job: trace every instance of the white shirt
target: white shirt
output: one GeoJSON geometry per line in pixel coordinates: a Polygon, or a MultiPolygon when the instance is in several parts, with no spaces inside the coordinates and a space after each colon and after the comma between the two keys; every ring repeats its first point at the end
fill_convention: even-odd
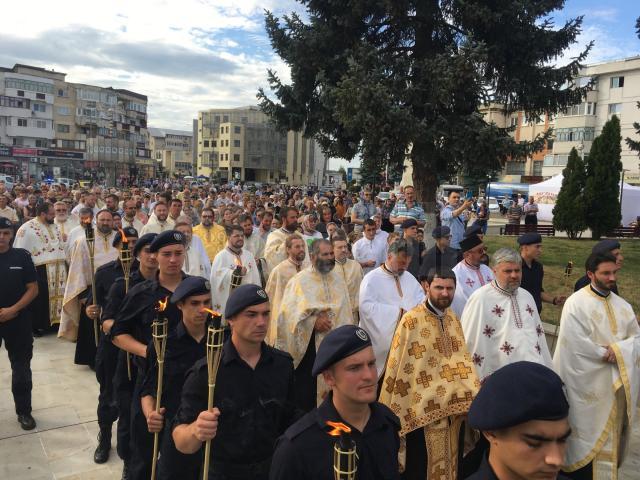
{"type": "Polygon", "coordinates": [[[355,260],[361,263],[373,260],[376,264],[372,267],[363,267],[363,272],[365,275],[371,271],[379,267],[386,259],[386,243],[374,240],[369,240],[364,236],[354,243],[352,250],[353,255],[355,260]]]}

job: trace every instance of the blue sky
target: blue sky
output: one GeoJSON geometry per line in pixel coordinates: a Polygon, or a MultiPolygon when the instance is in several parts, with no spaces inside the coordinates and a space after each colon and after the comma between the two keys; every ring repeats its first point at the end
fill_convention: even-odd
{"type": "MultiPolygon", "coordinates": [[[[190,130],[192,120],[200,109],[256,104],[255,93],[260,86],[267,87],[266,70],[273,67],[286,81],[289,70],[272,51],[264,30],[263,11],[267,8],[279,15],[294,10],[301,12],[301,5],[293,0],[115,0],[98,2],[94,0],[65,0],[63,4],[42,0],[31,0],[27,12],[21,2],[5,2],[2,8],[4,21],[0,36],[0,66],[12,67],[14,63],[25,63],[66,72],[68,81],[124,88],[146,94],[149,98],[149,117],[151,126],[190,130]]],[[[640,15],[640,0],[626,0],[605,2],[590,0],[568,0],[564,9],[555,16],[559,25],[567,18],[584,15],[583,33],[578,43],[567,52],[567,57],[577,54],[591,39],[597,42],[586,63],[593,63],[640,54],[640,42],[634,34],[635,19],[640,15]]],[[[347,163],[332,161],[333,168],[347,163]]]]}

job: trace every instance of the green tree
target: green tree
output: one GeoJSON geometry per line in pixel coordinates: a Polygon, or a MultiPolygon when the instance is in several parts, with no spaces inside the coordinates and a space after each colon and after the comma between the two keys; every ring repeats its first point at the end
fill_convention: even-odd
{"type": "Polygon", "coordinates": [[[585,215],[586,213],[583,193],[586,182],[586,178],[585,165],[576,149],[572,148],[569,156],[567,165],[563,171],[563,179],[562,184],[553,212],[553,226],[558,230],[565,231],[570,239],[577,239],[587,227],[585,215]]]}
{"type": "Polygon", "coordinates": [[[280,19],[266,12],[266,28],[274,50],[290,66],[292,83],[284,84],[274,71],[269,71],[269,83],[274,96],[270,96],[262,89],[257,93],[262,108],[282,130],[303,129],[306,136],[314,136],[329,156],[351,159],[358,155],[375,165],[392,164],[401,168],[408,151],[413,165],[413,182],[420,201],[434,202],[439,177],[445,178],[459,172],[472,175],[498,170],[502,159],[526,155],[541,149],[546,138],[541,136],[533,142],[518,144],[509,136],[509,130],[486,122],[479,110],[480,104],[501,103],[508,112],[524,110],[532,120],[581,102],[589,86],[579,87],[574,81],[591,45],[566,65],[555,66],[556,61],[576,39],[581,30],[582,17],[574,18],[557,28],[550,15],[564,6],[564,0],[496,0],[447,0],[299,0],[306,8],[309,20],[305,23],[295,12],[280,19]]]}
{"type": "Polygon", "coordinates": [[[587,226],[591,229],[593,238],[598,239],[603,235],[608,233],[620,225],[621,217],[619,196],[620,192],[620,181],[622,169],[621,154],[621,135],[619,118],[614,114],[611,119],[606,122],[600,135],[594,139],[586,164],[587,177],[584,195],[587,214],[587,226]]]}

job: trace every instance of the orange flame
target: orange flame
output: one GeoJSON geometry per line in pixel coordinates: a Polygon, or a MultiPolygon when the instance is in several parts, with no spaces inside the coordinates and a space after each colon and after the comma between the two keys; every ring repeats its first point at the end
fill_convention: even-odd
{"type": "Polygon", "coordinates": [[[238,267],[242,267],[242,264],[240,260],[237,256],[234,256],[234,261],[236,266],[238,267]]]}
{"type": "Polygon", "coordinates": [[[159,300],[156,309],[159,312],[164,312],[167,306],[169,297],[167,295],[164,300],[165,301],[159,300]]]}
{"type": "Polygon", "coordinates": [[[203,308],[203,312],[204,311],[212,315],[213,316],[217,316],[221,317],[222,315],[218,312],[207,308],[203,308]]]}
{"type": "Polygon", "coordinates": [[[85,225],[85,227],[91,224],[92,222],[92,220],[90,219],[86,219],[81,222],[84,227],[85,225]]]}
{"type": "Polygon", "coordinates": [[[122,242],[123,244],[127,244],[129,241],[125,234],[125,232],[120,228],[118,228],[119,231],[122,238],[122,242]]]}
{"type": "Polygon", "coordinates": [[[331,427],[333,427],[333,430],[329,431],[328,434],[332,436],[339,436],[343,433],[350,433],[352,429],[345,424],[340,422],[337,422],[327,421],[326,424],[331,427]]]}

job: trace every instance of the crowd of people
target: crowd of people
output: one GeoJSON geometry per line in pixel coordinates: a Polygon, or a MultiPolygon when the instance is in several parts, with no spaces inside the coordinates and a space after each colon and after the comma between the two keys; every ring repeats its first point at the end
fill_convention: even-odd
{"type": "Polygon", "coordinates": [[[357,470],[356,479],[561,478],[561,468],[572,478],[614,478],[624,456],[640,385],[640,329],[632,309],[616,289],[616,275],[623,264],[620,243],[606,239],[595,246],[572,296],[553,294],[543,289],[542,238],[534,232],[518,237],[518,250],[503,248],[486,255],[486,205],[452,191],[439,209],[439,224],[425,233],[427,218],[410,185],[384,200],[366,188],[357,193],[267,185],[251,189],[238,185],[163,185],[155,189],[68,189],[63,185],[15,188],[11,193],[0,182],[0,337],[8,351],[12,369],[12,389],[19,423],[26,431],[37,427],[31,411],[33,338],[51,333],[75,343],[75,363],[94,369],[100,392],[96,400],[99,435],[93,461],[104,464],[111,454],[113,425],[117,423],[116,453],[124,462],[123,478],[202,479],[203,451],[209,452],[208,478],[219,480],[328,479],[345,466],[333,457],[334,444],[355,445],[357,470]],[[209,401],[211,366],[207,345],[207,326],[218,321],[225,334],[212,405],[209,401]],[[556,351],[550,353],[540,315],[544,302],[563,310],[556,351]],[[163,349],[157,346],[159,321],[169,325],[163,349]],[[476,222],[468,222],[473,207],[476,222]]]}

